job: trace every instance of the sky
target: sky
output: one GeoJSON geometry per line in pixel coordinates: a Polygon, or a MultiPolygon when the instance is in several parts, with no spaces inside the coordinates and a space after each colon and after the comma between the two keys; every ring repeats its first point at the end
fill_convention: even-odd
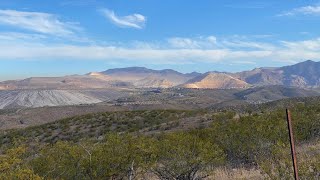
{"type": "Polygon", "coordinates": [[[112,68],[139,66],[155,69],[173,69],[182,72],[193,72],[222,71],[235,72],[252,69],[258,67],[277,67],[296,63],[311,59],[315,61],[320,61],[320,1],[310,0],[184,0],[52,0],[48,1],[38,0],[0,0],[0,80],[17,79],[38,76],[58,76],[102,71],[112,68]]]}

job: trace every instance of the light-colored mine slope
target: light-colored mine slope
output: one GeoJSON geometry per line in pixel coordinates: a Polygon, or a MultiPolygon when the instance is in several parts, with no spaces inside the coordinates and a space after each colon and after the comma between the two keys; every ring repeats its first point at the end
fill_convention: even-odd
{"type": "Polygon", "coordinates": [[[190,88],[199,88],[218,89],[222,89],[241,88],[245,88],[250,86],[250,85],[243,81],[233,77],[224,73],[207,73],[205,74],[197,77],[189,81],[185,84],[184,83],[183,87],[190,88]]]}
{"type": "Polygon", "coordinates": [[[78,91],[66,90],[22,90],[18,91],[0,91],[0,109],[12,107],[32,107],[53,106],[72,105],[81,104],[87,104],[98,103],[103,101],[95,97],[78,91]]]}

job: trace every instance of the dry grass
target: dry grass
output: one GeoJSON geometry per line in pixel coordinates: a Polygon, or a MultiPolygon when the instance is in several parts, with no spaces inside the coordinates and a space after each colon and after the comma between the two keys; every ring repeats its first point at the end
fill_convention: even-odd
{"type": "MultiPolygon", "coordinates": [[[[219,168],[217,168],[213,170],[212,175],[206,178],[208,180],[262,180],[266,179],[260,172],[259,170],[255,169],[250,169],[250,170],[243,168],[235,169],[231,169],[223,167],[219,168]]],[[[147,173],[141,176],[137,177],[137,179],[142,180],[159,180],[159,178],[152,173],[150,172],[147,173]]]]}
{"type": "Polygon", "coordinates": [[[260,180],[265,179],[265,178],[258,169],[250,169],[240,168],[236,169],[222,168],[218,168],[214,170],[213,175],[210,176],[206,179],[221,180],[260,180]]]}

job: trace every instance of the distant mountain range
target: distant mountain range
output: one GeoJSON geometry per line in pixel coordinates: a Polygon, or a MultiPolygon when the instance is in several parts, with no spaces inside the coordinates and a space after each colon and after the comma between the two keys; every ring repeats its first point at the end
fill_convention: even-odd
{"type": "Polygon", "coordinates": [[[142,67],[128,67],[130,68],[126,68],[112,69],[102,72],[101,73],[111,77],[115,80],[122,81],[131,82],[134,86],[139,87],[159,87],[166,88],[180,85],[188,81],[189,80],[201,75],[200,73],[190,73],[184,74],[170,69],[160,70],[153,70],[142,67]]]}
{"type": "Polygon", "coordinates": [[[251,71],[246,71],[238,73],[232,74],[233,76],[246,82],[253,85],[282,85],[286,86],[305,87],[320,87],[320,62],[316,62],[309,60],[308,61],[302,62],[294,65],[277,68],[258,68],[251,71]]]}
{"type": "Polygon", "coordinates": [[[304,62],[293,65],[276,68],[257,68],[250,71],[246,71],[235,73],[226,73],[216,72],[198,73],[196,72],[184,74],[170,69],[160,70],[154,70],[141,67],[135,67],[111,69],[101,72],[92,72],[85,75],[76,75],[60,77],[34,77],[22,80],[0,82],[0,90],[17,89],[79,89],[102,88],[167,88],[174,87],[195,88],[220,89],[243,88],[264,86],[271,85],[279,85],[303,88],[309,88],[320,87],[320,62],[316,62],[309,60],[304,62]]]}

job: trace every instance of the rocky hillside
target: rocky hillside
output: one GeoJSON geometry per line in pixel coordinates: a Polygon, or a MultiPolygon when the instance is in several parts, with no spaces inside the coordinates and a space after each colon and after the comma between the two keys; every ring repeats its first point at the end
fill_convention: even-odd
{"type": "Polygon", "coordinates": [[[92,96],[87,95],[83,93],[77,91],[57,90],[26,90],[22,91],[0,91],[0,109],[12,107],[32,107],[55,106],[70,105],[81,104],[89,104],[101,102],[102,100],[92,96]]]}
{"type": "Polygon", "coordinates": [[[237,96],[237,97],[250,103],[256,103],[254,104],[278,100],[287,98],[298,97],[303,97],[320,96],[320,93],[316,91],[298,88],[281,86],[266,86],[262,87],[257,87],[251,88],[234,94],[237,96]]]}
{"type": "Polygon", "coordinates": [[[93,104],[105,101],[111,101],[129,95],[129,92],[125,91],[121,91],[116,89],[102,89],[80,90],[35,90],[32,89],[28,90],[4,90],[0,91],[0,109],[17,108],[24,107],[22,108],[31,107],[58,106],[74,105],[85,104],[93,104]]]}
{"type": "MultiPolygon", "coordinates": [[[[278,85],[291,86],[303,88],[318,87],[320,86],[320,62],[316,62],[309,60],[294,65],[275,68],[257,68],[252,70],[235,73],[228,73],[210,72],[202,74],[196,73],[183,74],[173,70],[155,70],[139,67],[112,69],[102,72],[102,74],[106,74],[114,79],[129,82],[135,82],[143,80],[143,79],[152,77],[155,83],[151,85],[149,80],[145,87],[165,87],[169,85],[169,87],[176,86],[181,86],[183,83],[183,87],[190,88],[241,88],[251,86],[249,85],[255,86],[278,85]],[[165,81],[166,85],[160,84],[159,86],[159,81],[165,81]]],[[[144,83],[137,83],[136,85],[144,87],[144,83]]]]}
{"type": "Polygon", "coordinates": [[[320,87],[320,62],[316,62],[309,60],[308,61],[302,62],[294,65],[277,68],[258,68],[251,71],[246,71],[233,74],[229,74],[234,77],[238,78],[250,84],[259,86],[264,85],[280,85],[300,87],[320,87]]]}
{"type": "Polygon", "coordinates": [[[243,81],[233,77],[227,74],[223,73],[206,73],[206,74],[198,76],[184,84],[183,87],[190,88],[198,88],[217,89],[222,89],[241,88],[245,88],[250,86],[249,84],[243,81]]]}
{"type": "Polygon", "coordinates": [[[135,87],[146,88],[166,88],[173,87],[174,85],[173,83],[165,79],[162,79],[158,77],[154,77],[150,76],[152,77],[147,77],[143,79],[139,80],[138,80],[133,83],[135,87]]]}
{"type": "Polygon", "coordinates": [[[131,67],[127,68],[123,68],[111,69],[100,73],[106,74],[116,80],[131,82],[135,83],[141,86],[156,87],[159,82],[160,81],[164,81],[166,85],[160,84],[160,88],[162,86],[171,86],[169,87],[180,85],[197,76],[201,74],[197,73],[193,73],[185,74],[169,69],[161,70],[155,70],[149,69],[142,67],[131,67]],[[151,82],[150,80],[151,76],[155,84],[150,84],[151,82]],[[143,81],[146,81],[146,84],[143,84],[143,81]]]}

